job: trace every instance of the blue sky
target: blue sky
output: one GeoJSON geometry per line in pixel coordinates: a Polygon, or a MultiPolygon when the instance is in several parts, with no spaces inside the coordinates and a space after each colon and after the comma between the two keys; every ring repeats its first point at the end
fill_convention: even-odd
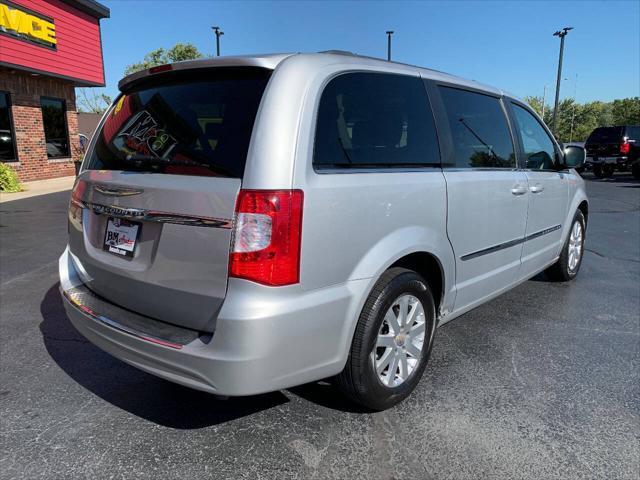
{"type": "Polygon", "coordinates": [[[577,101],[606,100],[640,95],[640,1],[586,1],[521,1],[499,2],[461,1],[382,2],[298,1],[271,2],[155,1],[112,0],[102,2],[111,9],[111,18],[101,21],[107,84],[106,93],[114,95],[126,65],[139,61],[149,51],[159,47],[170,47],[177,42],[191,42],[208,55],[215,54],[215,38],[210,27],[219,24],[225,33],[222,39],[222,55],[340,49],[373,56],[386,57],[386,29],[394,30],[393,56],[395,60],[441,70],[502,88],[519,96],[540,95],[547,84],[547,101],[552,102],[555,85],[559,40],[551,34],[565,25],[576,28],[566,37],[561,98],[573,95],[577,75],[577,101]]]}

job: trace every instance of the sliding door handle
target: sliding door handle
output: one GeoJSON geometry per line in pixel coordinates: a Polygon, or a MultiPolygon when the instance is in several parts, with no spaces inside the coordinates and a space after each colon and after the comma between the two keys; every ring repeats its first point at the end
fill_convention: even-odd
{"type": "Polygon", "coordinates": [[[533,193],[541,193],[544,189],[544,188],[541,184],[537,184],[530,187],[530,191],[533,193]]]}
{"type": "Polygon", "coordinates": [[[523,195],[527,193],[527,188],[524,186],[519,185],[511,189],[511,193],[514,195],[518,196],[523,195]]]}

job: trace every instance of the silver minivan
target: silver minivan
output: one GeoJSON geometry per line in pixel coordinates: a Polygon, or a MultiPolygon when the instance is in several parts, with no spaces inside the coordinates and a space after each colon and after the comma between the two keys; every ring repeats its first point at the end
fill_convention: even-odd
{"type": "Polygon", "coordinates": [[[92,342],[123,361],[158,376],[186,386],[226,396],[253,395],[331,377],[347,397],[373,411],[387,408],[407,397],[419,381],[428,362],[436,328],[543,271],[553,280],[572,280],[581,266],[588,212],[584,183],[574,169],[584,163],[585,153],[580,147],[561,148],[539,117],[526,104],[500,90],[432,70],[335,51],[319,53],[215,58],[160,66],[128,76],[119,83],[121,93],[104,116],[88,148],[69,206],[69,243],[59,262],[61,289],[68,316],[77,329],[92,342]]]}

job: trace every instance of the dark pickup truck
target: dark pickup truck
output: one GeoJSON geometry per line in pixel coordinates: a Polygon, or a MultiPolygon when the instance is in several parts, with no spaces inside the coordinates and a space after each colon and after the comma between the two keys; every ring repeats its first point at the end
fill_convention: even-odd
{"type": "Polygon", "coordinates": [[[596,128],[589,136],[585,143],[587,158],[587,165],[591,167],[598,178],[604,178],[612,176],[615,170],[624,171],[630,170],[635,178],[640,180],[640,125],[627,125],[596,128]]]}

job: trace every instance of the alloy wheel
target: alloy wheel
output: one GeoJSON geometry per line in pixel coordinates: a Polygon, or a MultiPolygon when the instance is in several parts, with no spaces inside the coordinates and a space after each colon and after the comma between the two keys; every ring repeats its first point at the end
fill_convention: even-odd
{"type": "Polygon", "coordinates": [[[376,342],[371,355],[376,374],[383,385],[390,387],[396,387],[402,384],[411,376],[419,364],[425,344],[426,322],[424,307],[418,298],[409,294],[403,294],[395,300],[385,314],[376,338],[376,342]]]}
{"type": "Polygon", "coordinates": [[[568,268],[570,273],[575,272],[579,264],[582,255],[583,233],[583,229],[581,224],[579,221],[575,221],[570,234],[568,250],[568,268]]]}

